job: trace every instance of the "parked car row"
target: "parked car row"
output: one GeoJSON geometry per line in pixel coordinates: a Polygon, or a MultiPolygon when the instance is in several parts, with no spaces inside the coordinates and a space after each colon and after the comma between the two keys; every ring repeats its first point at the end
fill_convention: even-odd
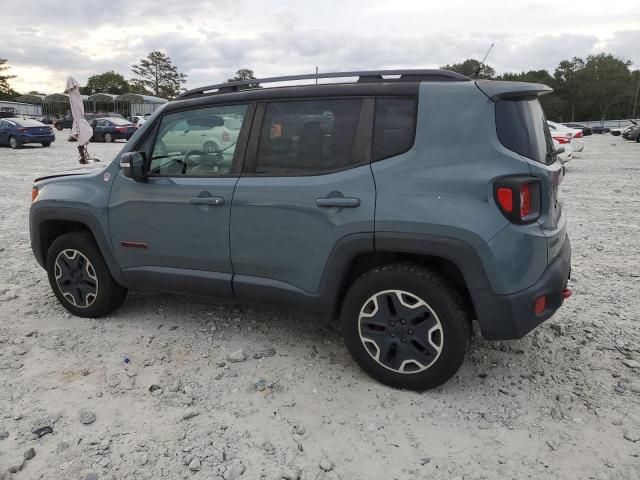
{"type": "MultiPolygon", "coordinates": [[[[554,147],[557,149],[561,147],[564,148],[564,152],[559,154],[559,158],[562,163],[566,163],[572,159],[574,153],[583,151],[584,147],[584,143],[583,138],[584,134],[584,130],[580,128],[572,128],[565,124],[559,124],[551,121],[547,121],[548,126],[554,142],[554,147]]],[[[580,124],[571,124],[575,126],[580,124]]]]}
{"type": "MultiPolygon", "coordinates": [[[[54,119],[54,125],[57,130],[60,131],[66,128],[70,129],[73,124],[73,118],[70,113],[61,119],[54,119]]],[[[118,113],[111,112],[107,113],[85,113],[85,119],[90,122],[96,119],[105,117],[116,118],[124,118],[118,113]]]]}

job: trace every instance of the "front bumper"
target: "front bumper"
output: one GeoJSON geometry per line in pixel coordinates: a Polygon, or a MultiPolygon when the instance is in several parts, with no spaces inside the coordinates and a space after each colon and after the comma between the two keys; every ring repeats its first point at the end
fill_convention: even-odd
{"type": "Polygon", "coordinates": [[[551,317],[560,307],[564,301],[562,292],[566,287],[571,271],[571,248],[568,236],[566,236],[558,256],[547,268],[539,280],[532,286],[522,291],[508,295],[498,295],[489,290],[476,290],[473,294],[474,302],[483,337],[487,339],[497,340],[516,339],[524,336],[544,321],[551,317]],[[534,312],[534,306],[536,301],[541,295],[546,295],[546,306],[543,312],[537,316],[534,312]]]}

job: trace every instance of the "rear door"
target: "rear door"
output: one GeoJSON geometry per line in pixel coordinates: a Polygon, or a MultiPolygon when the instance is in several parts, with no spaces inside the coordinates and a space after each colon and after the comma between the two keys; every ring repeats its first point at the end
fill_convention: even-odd
{"type": "Polygon", "coordinates": [[[375,196],[375,187],[369,163],[371,126],[370,122],[373,114],[373,99],[340,98],[286,101],[276,101],[259,106],[249,144],[245,170],[238,182],[233,200],[231,220],[231,256],[234,272],[234,291],[239,298],[255,296],[256,286],[292,289],[300,293],[318,293],[325,266],[334,246],[342,239],[354,233],[370,233],[373,239],[375,196]]]}

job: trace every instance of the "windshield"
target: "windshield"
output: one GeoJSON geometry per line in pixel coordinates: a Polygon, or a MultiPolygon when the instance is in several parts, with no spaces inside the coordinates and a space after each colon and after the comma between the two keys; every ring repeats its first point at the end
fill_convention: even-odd
{"type": "Polygon", "coordinates": [[[556,157],[547,155],[554,150],[554,148],[544,112],[537,98],[522,98],[518,99],[501,99],[496,104],[496,122],[497,134],[500,141],[506,148],[535,161],[547,164],[555,162],[556,157]]]}

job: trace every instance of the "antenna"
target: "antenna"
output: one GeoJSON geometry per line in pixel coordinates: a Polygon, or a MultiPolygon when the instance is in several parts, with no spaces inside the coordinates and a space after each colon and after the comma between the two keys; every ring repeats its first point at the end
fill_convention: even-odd
{"type": "Polygon", "coordinates": [[[492,42],[484,57],[480,63],[479,66],[476,71],[474,77],[477,78],[478,78],[482,68],[484,65],[485,61],[490,53],[494,46],[494,43],[492,42]]]}

